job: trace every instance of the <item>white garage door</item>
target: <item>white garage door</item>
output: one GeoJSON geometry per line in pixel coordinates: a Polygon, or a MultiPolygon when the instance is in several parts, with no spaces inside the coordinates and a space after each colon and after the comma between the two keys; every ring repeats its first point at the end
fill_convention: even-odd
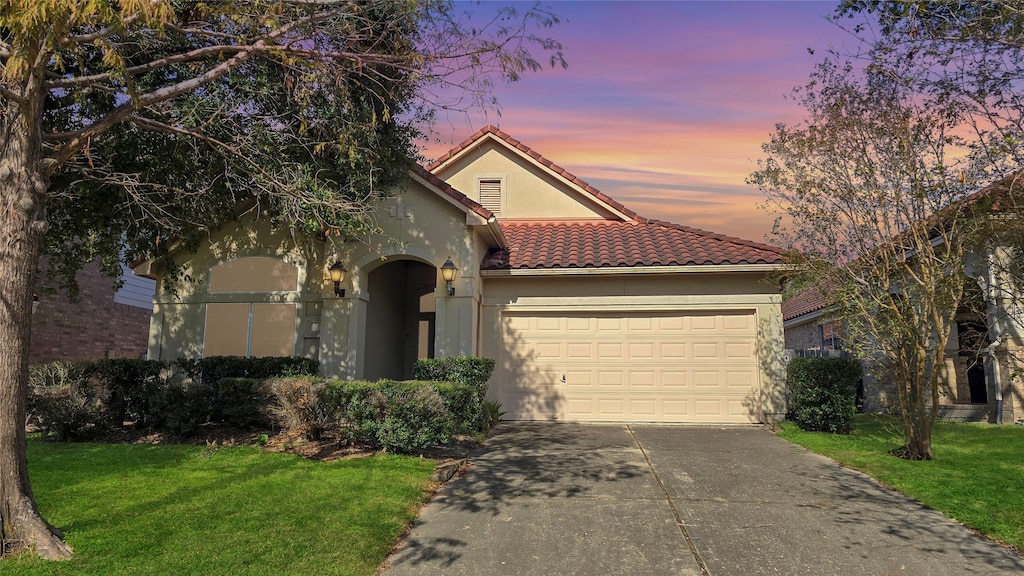
{"type": "Polygon", "coordinates": [[[758,420],[757,397],[759,373],[756,355],[756,320],[752,311],[726,312],[571,314],[526,314],[506,313],[503,317],[503,343],[501,403],[507,418],[524,420],[699,422],[704,423],[750,423],[758,420]]]}

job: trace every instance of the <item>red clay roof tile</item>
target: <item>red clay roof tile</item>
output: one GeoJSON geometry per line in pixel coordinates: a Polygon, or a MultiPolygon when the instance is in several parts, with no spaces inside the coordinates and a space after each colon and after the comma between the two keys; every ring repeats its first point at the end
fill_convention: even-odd
{"type": "Polygon", "coordinates": [[[596,221],[539,222],[501,221],[501,226],[509,244],[508,250],[493,250],[484,258],[482,270],[594,268],[652,266],[681,266],[747,264],[778,264],[782,262],[781,252],[778,248],[664,222],[644,220],[636,222],[596,221]]]}
{"type": "Polygon", "coordinates": [[[784,321],[787,321],[791,319],[824,309],[827,303],[823,294],[817,287],[811,287],[788,299],[783,302],[781,307],[784,321]]]}
{"type": "Polygon", "coordinates": [[[447,195],[465,206],[470,210],[486,220],[489,220],[495,216],[491,211],[481,205],[464,194],[455,189],[446,182],[442,180],[419,165],[415,165],[412,171],[438,188],[447,195]]]}

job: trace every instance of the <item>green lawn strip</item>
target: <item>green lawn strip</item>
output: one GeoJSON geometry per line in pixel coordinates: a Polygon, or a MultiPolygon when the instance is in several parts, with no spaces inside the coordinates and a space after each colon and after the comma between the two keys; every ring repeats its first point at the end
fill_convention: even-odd
{"type": "Polygon", "coordinates": [[[869,475],[889,486],[1000,542],[1024,551],[1024,427],[1013,425],[972,424],[937,422],[933,436],[933,450],[936,460],[924,462],[907,461],[890,455],[888,451],[901,445],[897,420],[879,416],[857,415],[853,434],[845,435],[805,432],[788,422],[781,424],[779,436],[869,475]]]}
{"type": "Polygon", "coordinates": [[[319,462],[250,447],[212,448],[176,445],[146,446],[136,445],[60,444],[31,440],[29,447],[30,472],[36,500],[45,518],[63,530],[76,555],[68,562],[47,563],[25,555],[0,561],[1,575],[146,575],[191,574],[243,576],[269,574],[372,575],[425,499],[434,465],[432,460],[394,455],[379,455],[368,458],[319,462]]]}

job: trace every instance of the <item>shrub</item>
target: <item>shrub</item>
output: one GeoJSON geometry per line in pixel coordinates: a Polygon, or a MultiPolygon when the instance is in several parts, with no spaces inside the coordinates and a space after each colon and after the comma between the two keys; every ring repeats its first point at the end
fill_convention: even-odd
{"type": "Polygon", "coordinates": [[[142,426],[146,425],[151,411],[151,398],[162,386],[162,372],[168,365],[162,361],[125,358],[123,359],[107,359],[86,363],[86,373],[106,389],[107,393],[105,404],[106,410],[111,421],[120,426],[127,420],[142,426]]]}
{"type": "Polygon", "coordinates": [[[476,392],[468,385],[445,382],[431,382],[382,380],[374,383],[354,381],[326,380],[312,377],[272,379],[270,386],[274,399],[273,414],[276,422],[284,428],[315,440],[327,435],[378,445],[386,450],[405,451],[451,442],[453,434],[464,430],[471,434],[481,420],[476,392]]]}
{"type": "Polygon", "coordinates": [[[432,383],[416,382],[398,382],[385,380],[374,384],[375,392],[370,395],[368,401],[378,411],[374,423],[363,423],[364,429],[372,427],[377,443],[386,450],[408,451],[414,448],[421,448],[450,442],[455,426],[452,417],[436,387],[432,383]]]}
{"type": "Polygon", "coordinates": [[[97,388],[86,378],[86,367],[84,363],[55,362],[31,367],[29,374],[29,389],[27,404],[30,420],[38,425],[46,436],[52,436],[61,441],[76,440],[92,438],[101,432],[106,419],[97,388]]]}
{"type": "Polygon", "coordinates": [[[437,381],[461,383],[471,386],[482,401],[486,394],[487,384],[495,366],[495,359],[477,357],[462,356],[458,357],[449,357],[425,359],[418,359],[414,367],[414,379],[422,381],[437,381]]]}
{"type": "Polygon", "coordinates": [[[193,434],[209,419],[211,408],[208,390],[203,386],[189,380],[171,377],[152,397],[152,413],[150,420],[152,427],[179,436],[188,436],[193,434]]]}
{"type": "Polygon", "coordinates": [[[824,357],[820,358],[794,358],[787,367],[787,382],[789,406],[787,418],[804,430],[847,434],[852,431],[856,397],[856,386],[861,377],[861,364],[857,359],[824,357]]]}
{"type": "Polygon", "coordinates": [[[484,426],[483,411],[483,403],[480,399],[475,388],[465,384],[446,382],[430,382],[429,384],[435,389],[442,400],[451,420],[455,433],[471,435],[483,430],[484,426]]]}
{"type": "Polygon", "coordinates": [[[319,364],[316,360],[302,357],[264,357],[212,356],[207,358],[191,359],[180,358],[174,362],[195,382],[212,386],[224,378],[249,378],[263,380],[280,377],[318,374],[319,364]]]}
{"type": "Polygon", "coordinates": [[[327,433],[336,432],[343,419],[343,409],[337,396],[329,392],[327,384],[322,378],[311,376],[276,378],[267,383],[274,400],[271,409],[271,416],[286,431],[297,433],[314,440],[319,440],[327,433]]]}
{"type": "Polygon", "coordinates": [[[237,427],[256,427],[268,425],[269,420],[268,408],[271,403],[273,395],[264,380],[252,378],[223,378],[216,383],[215,390],[215,404],[224,422],[237,427]]]}

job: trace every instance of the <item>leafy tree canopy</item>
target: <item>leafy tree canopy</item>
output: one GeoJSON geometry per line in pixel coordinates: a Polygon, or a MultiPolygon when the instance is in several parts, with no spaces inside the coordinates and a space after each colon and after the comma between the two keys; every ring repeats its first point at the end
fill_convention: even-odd
{"type": "Polygon", "coordinates": [[[530,50],[548,53],[551,65],[565,65],[558,42],[538,34],[559,20],[540,6],[519,13],[512,7],[500,9],[491,21],[480,21],[439,0],[0,0],[0,341],[0,511],[0,544],[3,550],[28,546],[46,558],[66,558],[71,552],[37,512],[29,483],[25,453],[25,404],[32,291],[41,254],[48,258],[50,272],[68,279],[82,265],[99,257],[105,271],[115,277],[119,262],[148,255],[168,259],[170,244],[194,248],[204,235],[243,212],[256,213],[309,238],[327,234],[360,235],[372,225],[366,216],[373,203],[402,179],[416,153],[413,141],[435,108],[490,103],[496,79],[515,80],[542,67],[530,50]]]}

